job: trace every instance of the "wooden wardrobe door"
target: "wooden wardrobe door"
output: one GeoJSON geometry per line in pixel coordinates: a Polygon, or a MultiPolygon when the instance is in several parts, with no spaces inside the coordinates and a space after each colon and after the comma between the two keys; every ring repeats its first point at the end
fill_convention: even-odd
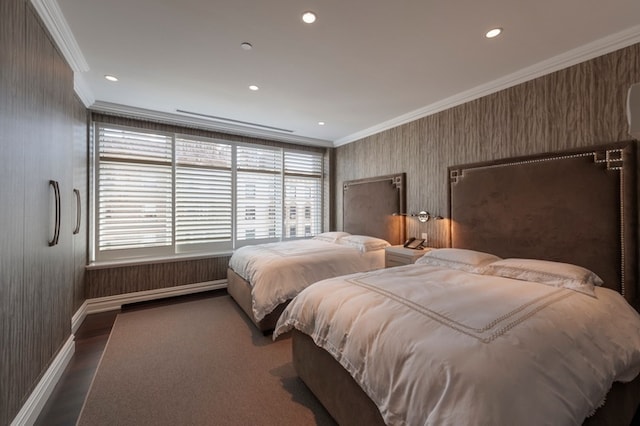
{"type": "Polygon", "coordinates": [[[85,280],[85,268],[88,257],[88,222],[89,205],[88,180],[88,154],[89,150],[88,139],[88,114],[86,109],[79,99],[75,97],[74,101],[73,148],[73,188],[78,191],[80,205],[78,214],[75,198],[72,216],[80,222],[74,221],[73,228],[78,227],[76,235],[72,233],[74,265],[73,308],[74,313],[81,307],[85,300],[84,284],[85,280]]]}
{"type": "Polygon", "coordinates": [[[72,126],[69,110],[70,100],[73,95],[73,78],[70,70],[64,71],[64,62],[33,9],[28,6],[26,18],[27,50],[29,54],[25,71],[28,79],[25,89],[27,102],[25,120],[29,125],[25,146],[26,152],[24,254],[25,282],[23,296],[24,310],[20,322],[25,325],[20,343],[23,356],[24,375],[35,383],[70,334],[71,300],[72,278],[71,273],[72,255],[71,248],[72,196],[71,162],[72,126]],[[50,247],[50,242],[54,237],[56,211],[54,189],[50,181],[57,182],[60,192],[60,232],[57,243],[50,247]]]}
{"type": "Polygon", "coordinates": [[[14,318],[21,315],[21,305],[23,282],[23,243],[25,188],[25,163],[24,134],[29,124],[19,118],[24,110],[23,98],[18,94],[22,83],[25,60],[24,21],[22,17],[24,13],[24,2],[0,1],[0,83],[0,165],[0,384],[0,424],[9,424],[20,406],[23,394],[18,391],[32,385],[23,382],[14,366],[21,362],[14,346],[19,340],[21,326],[14,318]]]}

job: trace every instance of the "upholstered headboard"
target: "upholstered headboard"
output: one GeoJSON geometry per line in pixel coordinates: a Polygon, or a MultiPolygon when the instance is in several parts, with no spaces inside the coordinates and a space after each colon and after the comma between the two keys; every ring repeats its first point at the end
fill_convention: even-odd
{"type": "Polygon", "coordinates": [[[449,167],[450,246],[485,251],[504,257],[536,258],[576,264],[592,270],[605,281],[605,286],[621,292],[634,305],[638,296],[638,257],[637,166],[635,142],[626,142],[564,152],[508,159],[492,162],[449,167]]]}
{"type": "Polygon", "coordinates": [[[384,239],[394,245],[404,243],[405,231],[404,217],[406,194],[405,179],[405,173],[395,174],[363,179],[344,181],[343,186],[343,231],[358,235],[366,235],[384,239]]]}

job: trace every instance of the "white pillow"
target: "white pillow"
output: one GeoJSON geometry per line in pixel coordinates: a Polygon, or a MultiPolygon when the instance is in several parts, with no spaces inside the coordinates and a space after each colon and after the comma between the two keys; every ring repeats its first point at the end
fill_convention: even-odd
{"type": "Polygon", "coordinates": [[[474,272],[479,268],[501,259],[500,257],[487,253],[467,249],[447,248],[432,249],[414,263],[418,264],[422,264],[434,266],[440,266],[468,272],[474,272]]]}
{"type": "Polygon", "coordinates": [[[594,287],[602,285],[603,283],[602,279],[593,272],[585,268],[572,264],[557,262],[532,259],[520,259],[512,258],[498,261],[485,266],[479,272],[480,274],[504,277],[541,283],[552,286],[566,288],[595,297],[594,287]]]}
{"type": "Polygon", "coordinates": [[[363,253],[365,252],[383,249],[391,244],[385,240],[378,238],[368,236],[358,235],[350,235],[341,238],[338,242],[340,244],[349,246],[357,249],[363,253]]]}
{"type": "Polygon", "coordinates": [[[343,237],[351,235],[350,233],[344,232],[335,231],[333,232],[325,232],[317,235],[313,237],[313,239],[328,242],[334,243],[339,241],[338,240],[343,237]]]}

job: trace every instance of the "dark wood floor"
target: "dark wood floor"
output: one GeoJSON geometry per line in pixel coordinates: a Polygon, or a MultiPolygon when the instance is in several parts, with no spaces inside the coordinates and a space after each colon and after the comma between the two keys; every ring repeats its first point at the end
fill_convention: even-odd
{"type": "Polygon", "coordinates": [[[53,426],[74,426],[78,418],[95,372],[107,342],[113,323],[120,310],[103,313],[93,314],[86,317],[75,336],[75,353],[34,425],[53,426]]]}

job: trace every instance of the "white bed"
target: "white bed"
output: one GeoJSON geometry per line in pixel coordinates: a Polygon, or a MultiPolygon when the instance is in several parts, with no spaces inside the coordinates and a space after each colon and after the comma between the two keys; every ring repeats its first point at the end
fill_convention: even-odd
{"type": "Polygon", "coordinates": [[[274,338],[294,328],[311,337],[316,345],[331,354],[351,375],[377,407],[384,422],[390,425],[539,425],[544,424],[567,425],[580,424],[603,403],[614,381],[629,382],[640,372],[640,317],[618,292],[597,286],[602,283],[594,274],[573,265],[513,259],[505,261],[467,250],[444,249],[432,251],[411,265],[329,279],[315,284],[300,293],[283,312],[274,332],[274,338]]]}
{"type": "Polygon", "coordinates": [[[345,232],[327,232],[310,239],[266,244],[243,247],[235,251],[229,262],[229,267],[238,275],[251,285],[252,304],[251,311],[253,317],[258,324],[279,305],[291,299],[308,285],[326,278],[384,268],[385,263],[384,248],[390,245],[387,241],[373,237],[352,235],[345,232]]]}

